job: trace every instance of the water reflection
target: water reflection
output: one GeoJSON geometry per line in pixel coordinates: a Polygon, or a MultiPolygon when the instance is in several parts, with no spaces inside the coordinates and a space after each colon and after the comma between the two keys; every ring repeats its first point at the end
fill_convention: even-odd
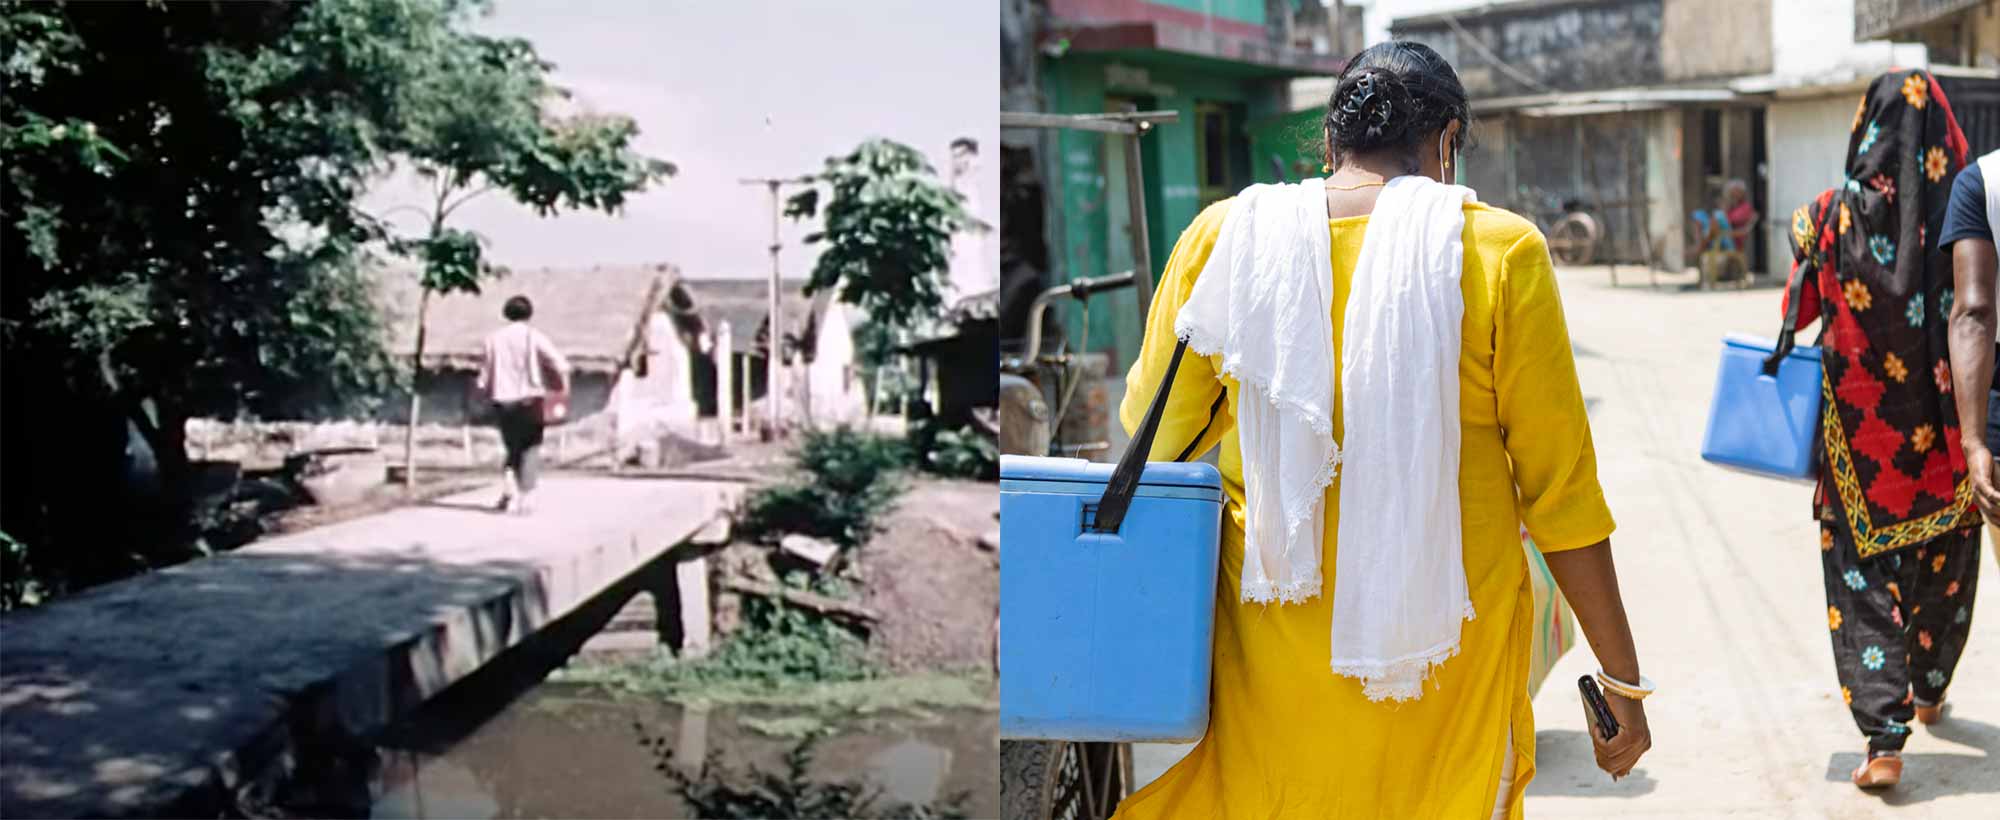
{"type": "MultiPolygon", "coordinates": [[[[781,711],[744,707],[689,708],[652,701],[613,698],[595,690],[545,683],[442,749],[418,741],[383,750],[373,818],[533,818],[538,817],[665,818],[690,816],[667,779],[653,768],[657,761],[638,741],[640,732],[672,740],[672,764],[693,773],[712,749],[726,766],[776,771],[796,739],[770,736],[748,728],[740,717],[768,726],[787,715],[781,711]]],[[[862,780],[883,789],[885,802],[932,803],[963,791],[970,795],[964,807],[972,816],[997,816],[997,716],[994,712],[959,709],[919,715],[872,715],[843,718],[817,749],[811,774],[827,781],[862,780]]]]}

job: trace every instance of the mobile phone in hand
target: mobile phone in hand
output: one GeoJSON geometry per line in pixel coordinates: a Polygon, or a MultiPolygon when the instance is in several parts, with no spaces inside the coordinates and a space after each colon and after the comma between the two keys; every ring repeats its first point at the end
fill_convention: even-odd
{"type": "Polygon", "coordinates": [[[1620,728],[1616,719],[1609,709],[1601,690],[1592,676],[1586,675],[1579,678],[1578,684],[1586,711],[1587,721],[1603,740],[1608,742],[1619,733],[1620,728]]]}

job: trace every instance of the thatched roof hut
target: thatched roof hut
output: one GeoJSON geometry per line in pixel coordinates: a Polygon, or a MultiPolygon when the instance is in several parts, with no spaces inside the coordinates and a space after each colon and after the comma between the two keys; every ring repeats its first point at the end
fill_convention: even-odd
{"type": "MultiPolygon", "coordinates": [[[[485,337],[503,324],[502,307],[514,295],[525,295],[534,303],[533,325],[549,335],[580,372],[614,372],[634,354],[656,300],[679,275],[672,264],[515,269],[502,278],[488,282],[480,294],[431,295],[424,362],[427,369],[477,369],[485,337]]],[[[408,269],[383,271],[376,290],[391,326],[391,350],[402,356],[414,352],[419,293],[416,274],[408,269]]]]}

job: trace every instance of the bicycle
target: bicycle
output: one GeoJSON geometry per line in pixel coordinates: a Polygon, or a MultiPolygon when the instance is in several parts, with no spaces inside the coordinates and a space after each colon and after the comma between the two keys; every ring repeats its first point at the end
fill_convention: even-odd
{"type": "Polygon", "coordinates": [[[1531,193],[1524,192],[1511,209],[1535,222],[1543,234],[1552,257],[1558,264],[1573,266],[1589,265],[1596,259],[1599,245],[1604,236],[1602,225],[1587,209],[1582,201],[1536,191],[1531,193]]]}
{"type": "MultiPolygon", "coordinates": [[[[1007,820],[1104,820],[1133,789],[1131,744],[1125,742],[1001,741],[1002,815],[1007,820]]],[[[1021,354],[1003,358],[1001,380],[1002,453],[1025,455],[1055,455],[1063,449],[1061,420],[1069,411],[1082,376],[1083,345],[1071,350],[1066,342],[1057,353],[1042,352],[1042,323],[1050,302],[1071,297],[1083,309],[1093,294],[1137,285],[1135,274],[1127,272],[1097,278],[1081,278],[1042,291],[1030,306],[1026,343],[1021,354]],[[1055,412],[1047,411],[1053,397],[1055,412]]],[[[1088,309],[1083,310],[1082,338],[1088,338],[1088,309]]]]}

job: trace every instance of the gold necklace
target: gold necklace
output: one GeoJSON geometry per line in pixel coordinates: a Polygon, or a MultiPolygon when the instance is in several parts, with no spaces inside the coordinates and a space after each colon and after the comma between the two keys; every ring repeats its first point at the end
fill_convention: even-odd
{"type": "Polygon", "coordinates": [[[1343,191],[1353,191],[1370,187],[1381,187],[1386,185],[1388,181],[1378,181],[1374,182],[1361,183],[1350,186],[1342,186],[1330,185],[1324,186],[1330,190],[1343,191]]]}

